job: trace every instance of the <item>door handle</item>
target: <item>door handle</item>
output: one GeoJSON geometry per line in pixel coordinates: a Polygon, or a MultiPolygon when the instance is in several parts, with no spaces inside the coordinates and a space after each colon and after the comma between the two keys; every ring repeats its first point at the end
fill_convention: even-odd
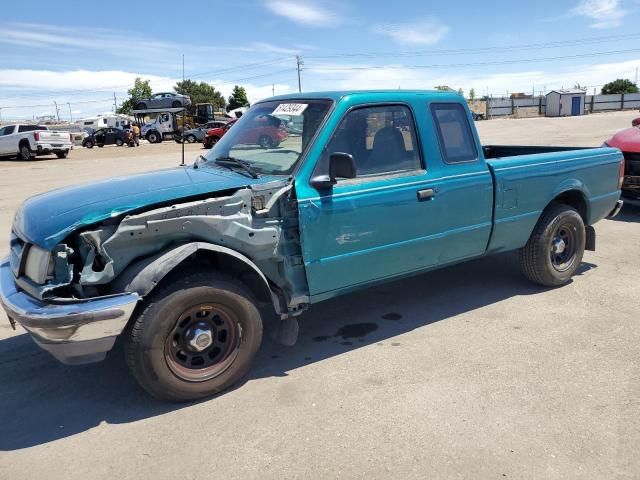
{"type": "Polygon", "coordinates": [[[417,192],[417,197],[418,201],[425,201],[433,199],[435,195],[435,190],[431,188],[427,189],[419,190],[417,192]]]}

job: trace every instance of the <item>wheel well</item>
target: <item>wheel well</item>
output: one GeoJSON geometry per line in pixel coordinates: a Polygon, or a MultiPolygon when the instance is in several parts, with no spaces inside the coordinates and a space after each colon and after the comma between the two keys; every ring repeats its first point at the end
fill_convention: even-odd
{"type": "Polygon", "coordinates": [[[26,144],[30,149],[29,141],[26,139],[21,139],[19,143],[19,148],[26,144]]]}
{"type": "Polygon", "coordinates": [[[171,281],[171,277],[178,275],[183,275],[188,272],[196,270],[219,271],[224,273],[238,280],[244,284],[255,297],[258,302],[273,305],[270,291],[258,273],[248,265],[242,261],[229,255],[223,253],[207,250],[198,250],[180,263],[159,282],[171,281]]]}
{"type": "Polygon", "coordinates": [[[561,194],[554,198],[551,204],[562,204],[570,206],[574,208],[580,215],[585,225],[588,225],[588,206],[585,198],[583,193],[577,190],[569,190],[561,194]]]}

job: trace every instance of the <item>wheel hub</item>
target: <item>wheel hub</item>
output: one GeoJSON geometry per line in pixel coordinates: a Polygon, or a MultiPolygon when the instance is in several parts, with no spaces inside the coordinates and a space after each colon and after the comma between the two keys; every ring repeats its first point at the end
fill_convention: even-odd
{"type": "Polygon", "coordinates": [[[555,238],[552,245],[553,253],[556,254],[560,254],[564,252],[566,247],[566,244],[563,239],[559,238],[555,238]]]}
{"type": "Polygon", "coordinates": [[[189,348],[197,352],[202,352],[213,344],[213,333],[206,323],[200,322],[188,330],[185,335],[189,348]]]}

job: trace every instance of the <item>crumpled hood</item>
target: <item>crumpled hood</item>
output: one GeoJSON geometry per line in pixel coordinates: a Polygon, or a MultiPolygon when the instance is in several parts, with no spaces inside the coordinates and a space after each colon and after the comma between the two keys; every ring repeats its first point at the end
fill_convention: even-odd
{"type": "Polygon", "coordinates": [[[612,147],[618,148],[622,151],[640,153],[640,127],[631,127],[633,128],[628,128],[617,133],[607,140],[607,144],[612,147]]]}
{"type": "Polygon", "coordinates": [[[197,195],[245,187],[252,184],[261,184],[276,180],[279,177],[263,176],[258,179],[251,179],[239,173],[212,167],[193,169],[193,167],[179,167],[158,171],[108,179],[93,183],[58,189],[29,198],[22,205],[16,214],[13,226],[14,231],[25,240],[46,249],[51,249],[76,229],[86,226],[147,206],[197,195]]]}

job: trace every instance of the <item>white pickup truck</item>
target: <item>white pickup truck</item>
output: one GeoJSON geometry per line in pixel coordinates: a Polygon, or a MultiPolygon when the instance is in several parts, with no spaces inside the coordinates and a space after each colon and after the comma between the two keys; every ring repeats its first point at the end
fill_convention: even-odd
{"type": "Polygon", "coordinates": [[[37,155],[55,154],[58,158],[65,158],[72,147],[71,135],[67,132],[49,130],[46,126],[22,124],[10,125],[0,128],[0,157],[7,156],[16,156],[22,160],[29,160],[33,158],[37,155]]]}

